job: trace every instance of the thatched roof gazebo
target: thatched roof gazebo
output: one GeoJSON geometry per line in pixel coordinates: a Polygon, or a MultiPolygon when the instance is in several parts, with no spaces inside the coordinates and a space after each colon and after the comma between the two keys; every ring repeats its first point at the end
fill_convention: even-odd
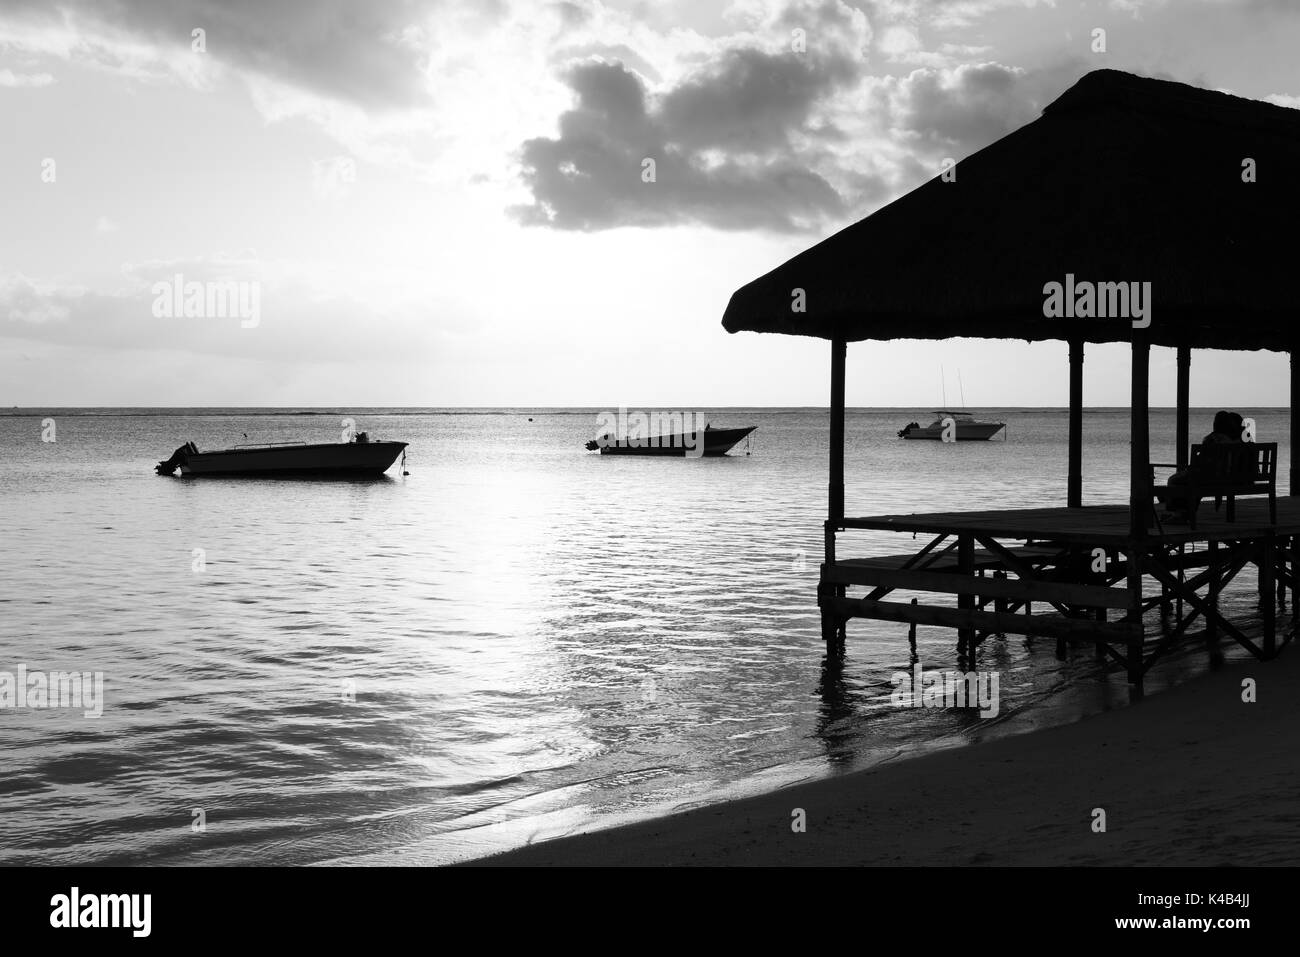
{"type": "MultiPolygon", "coordinates": [[[[1143,539],[1151,506],[1147,384],[1150,345],[1174,346],[1178,352],[1178,457],[1186,465],[1189,356],[1193,348],[1291,351],[1293,408],[1299,391],[1294,355],[1300,336],[1295,320],[1300,304],[1290,287],[1297,270],[1294,217],[1300,210],[1300,111],[1165,81],[1101,69],[1088,74],[1044,110],[1041,117],[958,163],[951,175],[939,176],[734,292],[722,321],[725,329],[809,336],[832,340],[831,453],[828,560],[833,562],[833,532],[844,520],[843,483],[844,360],[846,344],[863,340],[973,338],[1069,342],[1071,429],[1067,505],[1081,507],[1081,410],[1084,343],[1132,343],[1132,442],[1129,537],[1143,539]],[[1068,318],[1044,313],[1047,283],[1066,283],[1068,275],[1081,283],[1151,283],[1149,326],[1124,316],[1068,318]]],[[[1294,421],[1291,448],[1292,496],[1300,476],[1294,421]]]]}

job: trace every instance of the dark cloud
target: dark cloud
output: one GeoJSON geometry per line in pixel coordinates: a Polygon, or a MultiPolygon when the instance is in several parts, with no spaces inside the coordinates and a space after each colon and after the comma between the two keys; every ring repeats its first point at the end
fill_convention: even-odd
{"type": "Polygon", "coordinates": [[[656,99],[651,97],[640,77],[621,63],[594,61],[571,68],[566,78],[576,97],[576,105],[559,118],[559,137],[527,140],[521,150],[522,177],[533,195],[533,203],[512,210],[521,222],[564,229],[592,230],[620,226],[652,226],[696,222],[723,229],[764,228],[783,231],[811,228],[846,208],[842,196],[813,166],[819,155],[815,147],[795,148],[791,138],[800,133],[805,141],[835,134],[834,129],[813,125],[814,108],[827,95],[856,79],[856,70],[847,59],[740,49],[729,51],[656,99]],[[655,182],[643,181],[644,159],[655,160],[655,182]]]}
{"type": "Polygon", "coordinates": [[[858,65],[843,55],[816,59],[792,52],[775,55],[751,48],[728,51],[714,64],[692,76],[662,97],[658,118],[680,144],[688,148],[718,147],[738,152],[759,152],[788,144],[791,134],[807,130],[812,107],[827,93],[857,79],[858,65]]]}
{"type": "Polygon", "coordinates": [[[377,110],[419,104],[426,96],[420,65],[421,52],[403,38],[412,27],[425,24],[438,5],[437,0],[386,0],[376,3],[353,0],[201,0],[61,0],[57,4],[27,0],[6,0],[0,7],[0,16],[21,19],[30,24],[92,29],[97,26],[127,33],[161,47],[173,46],[188,52],[193,28],[205,29],[207,55],[234,66],[269,76],[329,97],[377,110]]]}
{"type": "Polygon", "coordinates": [[[1042,109],[1087,71],[1088,65],[1073,59],[1043,70],[1027,71],[995,63],[972,64],[949,68],[921,68],[902,78],[884,82],[876,88],[874,99],[879,121],[894,137],[909,142],[926,155],[950,154],[956,157],[970,154],[1038,117],[1042,109]]]}

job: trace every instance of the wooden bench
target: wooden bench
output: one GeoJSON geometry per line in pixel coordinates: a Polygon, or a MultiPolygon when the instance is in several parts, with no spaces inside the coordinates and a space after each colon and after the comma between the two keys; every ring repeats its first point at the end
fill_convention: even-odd
{"type": "MultiPolygon", "coordinates": [[[[1173,486],[1154,488],[1156,499],[1167,504],[1173,489],[1182,491],[1187,502],[1190,528],[1195,530],[1197,513],[1201,499],[1214,496],[1216,512],[1223,500],[1227,500],[1226,521],[1235,522],[1235,499],[1239,497],[1268,495],[1270,523],[1276,524],[1276,491],[1277,443],[1223,443],[1223,444],[1192,445],[1188,468],[1183,472],[1184,481],[1173,486]]],[[[1168,463],[1151,463],[1154,487],[1154,469],[1178,467],[1168,463]]]]}

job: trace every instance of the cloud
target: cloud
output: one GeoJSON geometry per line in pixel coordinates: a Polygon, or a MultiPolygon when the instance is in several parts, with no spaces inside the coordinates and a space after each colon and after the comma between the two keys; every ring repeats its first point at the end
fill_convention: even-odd
{"type": "MultiPolygon", "coordinates": [[[[764,148],[789,135],[787,129],[729,122],[710,132],[706,120],[727,96],[720,89],[675,101],[671,115],[652,107],[641,79],[620,64],[593,62],[574,69],[568,77],[579,102],[561,117],[559,138],[534,138],[524,143],[521,153],[522,176],[534,202],[511,210],[522,223],[565,229],[591,230],[621,226],[658,226],[695,222],[723,229],[766,228],[781,231],[809,228],[825,216],[843,211],[843,200],[828,181],[786,150],[764,148]],[[710,146],[734,146],[744,157],[728,156],[710,146]],[[647,161],[653,161],[653,181],[646,182],[647,161]]],[[[773,58],[747,60],[756,71],[779,71],[784,67],[773,58]]],[[[787,104],[775,107],[774,116],[791,108],[787,104]]],[[[750,113],[761,112],[761,104],[753,104],[750,113]]]]}
{"type": "Polygon", "coordinates": [[[1067,59],[1036,70],[994,62],[960,62],[987,53],[984,47],[943,42],[927,52],[922,29],[1007,6],[1038,6],[1033,0],[934,2],[927,0],[880,0],[869,7],[876,19],[874,30],[862,12],[834,0],[780,4],[780,0],[743,0],[731,8],[742,28],[697,56],[689,70],[663,69],[666,82],[647,75],[627,58],[602,56],[571,65],[562,75],[573,101],[559,117],[557,134],[526,139],[519,151],[521,180],[531,200],[510,210],[523,223],[572,230],[700,224],[720,229],[813,230],[866,213],[939,172],[939,159],[966,156],[1032,120],[1089,68],[1082,59],[1067,59]],[[875,75],[870,68],[872,47],[888,61],[924,64],[903,75],[875,75]],[[642,181],[645,160],[655,160],[654,182],[642,181]],[[791,45],[792,36],[807,40],[802,49],[791,45]]]}
{"type": "Polygon", "coordinates": [[[845,137],[831,115],[836,96],[854,87],[863,77],[871,30],[862,13],[837,0],[807,0],[770,9],[747,10],[748,26],[696,58],[693,67],[653,90],[658,75],[634,68],[637,60],[602,56],[573,64],[561,74],[573,97],[573,105],[558,118],[559,135],[525,140],[519,151],[521,177],[532,201],[512,208],[513,215],[524,224],[579,230],[697,223],[722,229],[805,230],[842,214],[863,190],[876,187],[873,179],[840,167],[830,147],[845,137]],[[654,161],[653,182],[642,176],[648,160],[654,161]]]}
{"type": "Polygon", "coordinates": [[[880,125],[927,157],[943,154],[959,157],[974,152],[1039,116],[1041,109],[1087,71],[1082,61],[1065,61],[1049,69],[1030,71],[993,62],[968,64],[947,68],[920,68],[901,78],[883,78],[876,83],[871,97],[880,125]]]}
{"type": "Polygon", "coordinates": [[[725,51],[717,60],[665,94],[658,104],[657,117],[670,141],[688,150],[716,147],[742,153],[761,153],[775,148],[788,147],[796,134],[816,134],[810,123],[817,103],[837,87],[847,86],[858,78],[858,65],[846,56],[816,58],[793,52],[771,53],[751,48],[725,51]]]}
{"type": "Polygon", "coordinates": [[[938,28],[966,27],[986,17],[997,10],[1010,7],[1032,8],[1039,7],[1056,7],[1056,0],[869,0],[868,6],[874,18],[891,21],[910,21],[914,23],[923,21],[938,28]]]}
{"type": "Polygon", "coordinates": [[[28,54],[50,54],[135,76],[177,74],[200,76],[204,57],[245,73],[260,74],[330,98],[376,110],[416,106],[428,99],[421,52],[438,5],[432,0],[391,0],[381,3],[359,3],[348,0],[317,0],[306,5],[295,0],[64,0],[56,5],[32,0],[11,0],[0,14],[0,44],[28,54]],[[190,38],[194,29],[204,29],[206,53],[193,52],[190,38]]]}
{"type": "Polygon", "coordinates": [[[2,69],[0,73],[0,87],[17,88],[27,88],[48,86],[54,82],[53,76],[47,73],[31,74],[16,74],[8,69],[2,69]]]}
{"type": "Polygon", "coordinates": [[[60,280],[35,279],[22,274],[0,275],[0,337],[107,350],[162,350],[298,364],[332,361],[344,356],[370,359],[430,352],[457,324],[453,321],[428,322],[432,311],[449,308],[445,301],[408,291],[404,281],[368,285],[354,276],[331,279],[288,264],[263,262],[246,256],[151,261],[122,266],[123,281],[116,287],[87,288],[60,280]],[[224,315],[184,318],[154,313],[162,284],[172,285],[179,274],[183,283],[240,284],[250,295],[225,298],[224,315]],[[239,306],[252,304],[252,287],[256,286],[257,323],[246,327],[252,312],[239,306]]]}
{"type": "Polygon", "coordinates": [[[920,50],[921,44],[916,31],[906,26],[891,26],[884,30],[877,42],[878,48],[890,58],[904,58],[920,50]]]}
{"type": "Polygon", "coordinates": [[[0,276],[0,314],[11,323],[32,327],[68,320],[74,306],[84,297],[85,291],[77,285],[62,286],[53,282],[35,280],[23,274],[0,276]]]}

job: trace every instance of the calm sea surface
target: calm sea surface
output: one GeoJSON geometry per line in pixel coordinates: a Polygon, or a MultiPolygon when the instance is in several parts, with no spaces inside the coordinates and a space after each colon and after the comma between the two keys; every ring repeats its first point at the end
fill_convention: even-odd
{"type": "MultiPolygon", "coordinates": [[[[980,667],[1000,672],[1001,715],[991,722],[953,711],[891,708],[891,673],[911,667],[905,625],[851,622],[845,667],[827,671],[814,600],[826,484],[826,412],[703,410],[715,427],[757,424],[751,453],[703,461],[603,457],[583,451],[599,410],[364,411],[297,413],[17,410],[0,416],[0,671],[102,671],[106,685],[102,717],[67,709],[0,709],[0,863],[435,863],[894,758],[903,753],[1069,720],[1128,702],[1123,677],[1100,675],[1087,646],[1058,662],[1051,640],[991,639],[981,651],[980,667]],[[187,439],[206,449],[247,441],[338,441],[344,415],[374,436],[410,442],[409,475],[354,482],[159,478],[151,467],[187,439]]],[[[984,410],[1009,422],[1008,440],[955,445],[899,441],[894,434],[921,410],[851,411],[848,416],[848,514],[1064,504],[1067,420],[1060,410],[984,410]]],[[[1129,415],[1117,409],[1085,415],[1085,503],[1126,500],[1129,415]]],[[[843,556],[918,549],[909,536],[859,533],[841,537],[843,556]]],[[[918,655],[927,669],[956,667],[953,633],[921,628],[918,655]]],[[[1153,672],[1151,690],[1203,669],[1203,654],[1187,654],[1153,672]]],[[[1153,459],[1172,460],[1173,413],[1152,413],[1153,459]]],[[[1286,411],[1240,410],[1257,418],[1260,440],[1286,439],[1286,411]]],[[[1209,431],[1213,409],[1193,412],[1193,436],[1209,431]]],[[[1237,614],[1251,614],[1251,599],[1239,589],[1237,614]]]]}

